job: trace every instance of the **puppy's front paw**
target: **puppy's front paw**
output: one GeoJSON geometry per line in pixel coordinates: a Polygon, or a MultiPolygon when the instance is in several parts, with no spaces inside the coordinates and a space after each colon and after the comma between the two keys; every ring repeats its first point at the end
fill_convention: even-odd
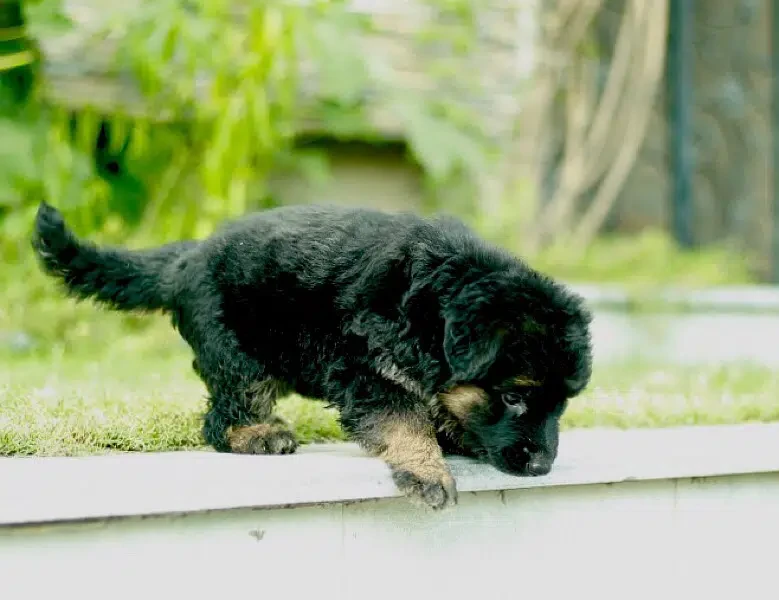
{"type": "Polygon", "coordinates": [[[455,480],[448,470],[443,470],[434,476],[423,477],[407,470],[398,469],[393,471],[393,479],[396,485],[412,502],[428,506],[435,510],[440,510],[457,504],[457,492],[455,480]]]}
{"type": "Polygon", "coordinates": [[[298,443],[293,433],[284,426],[278,423],[263,423],[234,429],[229,433],[228,438],[233,453],[248,454],[266,454],[273,455],[294,453],[298,447],[298,443]]]}

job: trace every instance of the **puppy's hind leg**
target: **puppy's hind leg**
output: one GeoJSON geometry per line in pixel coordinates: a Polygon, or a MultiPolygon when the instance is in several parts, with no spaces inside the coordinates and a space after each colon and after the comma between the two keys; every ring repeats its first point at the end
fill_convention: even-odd
{"type": "Polygon", "coordinates": [[[203,434],[207,442],[219,451],[246,454],[285,454],[292,453],[297,449],[298,443],[293,434],[281,418],[271,414],[277,399],[287,394],[289,390],[285,383],[269,378],[254,383],[243,388],[233,388],[232,392],[224,393],[218,389],[211,392],[209,409],[205,416],[203,434]]]}
{"type": "Polygon", "coordinates": [[[257,382],[247,390],[246,399],[253,423],[245,425],[240,423],[227,429],[227,439],[232,452],[244,454],[286,454],[293,453],[298,447],[297,441],[287,425],[280,417],[271,413],[277,399],[286,395],[291,391],[285,383],[274,379],[267,379],[257,382]]]}
{"type": "Polygon", "coordinates": [[[292,389],[284,382],[267,375],[262,365],[240,350],[234,336],[222,327],[211,326],[205,343],[197,345],[197,355],[192,367],[204,382],[209,392],[209,406],[204,418],[203,433],[206,442],[218,451],[248,454],[285,454],[294,452],[298,445],[294,436],[282,419],[272,414],[273,409],[278,398],[288,394],[292,389]]]}

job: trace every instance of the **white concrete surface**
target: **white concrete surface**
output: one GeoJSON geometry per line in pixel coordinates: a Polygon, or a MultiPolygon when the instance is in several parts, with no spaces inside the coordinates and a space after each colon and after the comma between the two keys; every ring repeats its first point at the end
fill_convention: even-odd
{"type": "Polygon", "coordinates": [[[385,467],[350,445],[310,447],[296,457],[246,457],[200,453],[126,455],[86,458],[0,459],[0,597],[9,600],[63,599],[204,599],[240,597],[308,599],[456,599],[573,598],[777,598],[775,547],[779,536],[779,424],[628,431],[577,431],[563,434],[560,460],[549,477],[511,478],[472,461],[452,460],[461,493],[458,507],[437,514],[397,498],[385,467]]]}
{"type": "MultiPolygon", "coordinates": [[[[0,526],[70,521],[74,520],[172,514],[246,508],[266,508],[392,498],[399,495],[383,462],[366,456],[352,443],[304,447],[299,454],[286,456],[245,456],[204,452],[178,452],[155,454],[123,454],[75,458],[0,458],[0,526]]],[[[452,468],[461,492],[505,490],[754,473],[779,472],[779,423],[736,426],[690,427],[655,430],[581,430],[562,433],[559,458],[549,476],[534,478],[514,477],[469,459],[451,458],[452,468]]]]}

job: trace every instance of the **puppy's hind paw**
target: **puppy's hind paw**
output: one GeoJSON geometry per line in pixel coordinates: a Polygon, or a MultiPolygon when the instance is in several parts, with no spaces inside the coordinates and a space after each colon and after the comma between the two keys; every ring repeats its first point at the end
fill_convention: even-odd
{"type": "Polygon", "coordinates": [[[245,454],[254,454],[277,455],[294,453],[298,447],[298,443],[293,433],[286,428],[286,426],[274,423],[261,423],[254,425],[233,429],[228,435],[230,447],[234,453],[245,454]]]}

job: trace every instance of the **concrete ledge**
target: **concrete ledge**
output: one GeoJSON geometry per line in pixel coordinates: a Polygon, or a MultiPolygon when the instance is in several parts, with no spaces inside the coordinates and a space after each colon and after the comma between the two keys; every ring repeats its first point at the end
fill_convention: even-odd
{"type": "Polygon", "coordinates": [[[779,425],[635,431],[577,431],[563,435],[560,459],[551,476],[535,479],[507,477],[472,461],[452,460],[461,492],[458,507],[441,513],[418,508],[398,498],[384,465],[349,446],[312,446],[296,457],[241,457],[201,453],[53,459],[0,459],[0,594],[10,599],[137,600],[141,598],[202,599],[255,597],[330,600],[382,600],[443,598],[450,600],[541,598],[550,600],[593,597],[605,600],[676,598],[776,598],[776,542],[779,532],[779,425]]]}
{"type": "MultiPolygon", "coordinates": [[[[40,524],[199,513],[237,509],[261,509],[346,503],[399,497],[383,462],[366,456],[352,444],[308,446],[296,455],[279,457],[239,456],[208,452],[118,455],[76,458],[0,458],[0,528],[40,524]]],[[[630,481],[726,476],[744,474],[779,473],[779,423],[736,426],[697,427],[650,430],[580,430],[562,434],[559,459],[549,477],[522,478],[505,475],[488,466],[463,458],[450,459],[460,493],[616,483],[630,481]]]]}

